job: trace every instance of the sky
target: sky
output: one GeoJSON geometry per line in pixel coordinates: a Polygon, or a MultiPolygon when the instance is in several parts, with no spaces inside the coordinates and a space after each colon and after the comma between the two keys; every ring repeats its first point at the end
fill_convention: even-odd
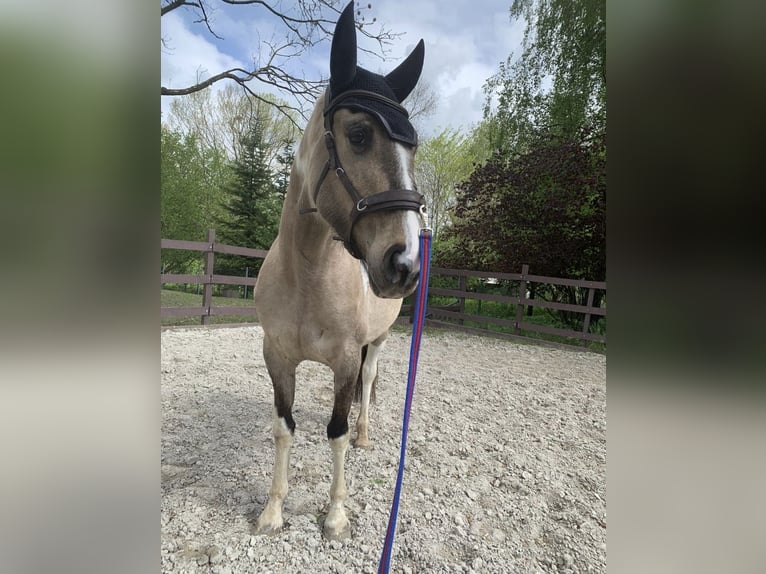
{"type": "MultiPolygon", "coordinates": [[[[379,73],[389,72],[407,56],[421,38],[426,42],[425,62],[421,79],[426,81],[437,95],[438,104],[433,114],[420,122],[421,136],[429,137],[446,128],[466,130],[481,120],[485,99],[483,88],[486,81],[511,54],[519,55],[525,22],[511,22],[509,14],[510,0],[371,0],[371,9],[364,9],[365,20],[376,18],[377,22],[393,32],[403,34],[389,45],[387,61],[359,52],[358,65],[379,73]]],[[[162,17],[162,36],[165,43],[161,51],[161,74],[163,87],[184,87],[231,67],[247,68],[258,54],[261,43],[279,35],[280,31],[259,5],[230,6],[210,1],[213,10],[208,12],[214,32],[224,40],[215,39],[203,24],[194,23],[196,14],[185,8],[175,10],[162,17]]],[[[313,78],[328,77],[330,42],[324,42],[302,57],[300,65],[305,73],[313,78]]],[[[162,97],[163,116],[167,115],[171,97],[162,97]]],[[[368,40],[357,34],[360,46],[375,48],[368,40]]],[[[268,91],[264,85],[252,82],[254,91],[268,91]]]]}

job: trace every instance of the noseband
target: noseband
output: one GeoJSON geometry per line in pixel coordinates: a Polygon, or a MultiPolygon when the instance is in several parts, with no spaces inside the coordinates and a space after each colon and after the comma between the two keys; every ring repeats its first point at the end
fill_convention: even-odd
{"type": "Polygon", "coordinates": [[[358,259],[362,259],[362,255],[352,239],[352,233],[354,226],[360,218],[371,213],[384,211],[405,210],[417,211],[422,213],[425,207],[424,196],[414,190],[406,189],[393,189],[363,197],[357,190],[343,168],[338,155],[332,128],[332,115],[342,101],[349,97],[358,96],[379,101],[396,108],[408,116],[407,111],[396,102],[377,93],[364,90],[348,90],[330,101],[324,110],[325,142],[329,157],[317,182],[314,193],[315,204],[322,185],[328,174],[332,169],[354,202],[354,206],[351,211],[349,220],[348,231],[337,238],[342,241],[345,247],[352,256],[358,259]]]}

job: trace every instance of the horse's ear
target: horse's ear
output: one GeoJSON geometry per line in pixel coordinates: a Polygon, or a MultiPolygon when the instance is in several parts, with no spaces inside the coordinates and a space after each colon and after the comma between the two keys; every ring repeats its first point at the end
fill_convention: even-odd
{"type": "Polygon", "coordinates": [[[396,68],[389,73],[386,77],[387,82],[394,92],[399,102],[404,101],[414,88],[418,81],[421,74],[424,61],[424,42],[422,38],[415,48],[405,60],[396,68]]]}
{"type": "Polygon", "coordinates": [[[352,0],[345,8],[338,19],[333,36],[330,61],[331,83],[334,88],[341,90],[351,82],[356,74],[357,54],[356,31],[354,21],[354,4],[352,0]]]}

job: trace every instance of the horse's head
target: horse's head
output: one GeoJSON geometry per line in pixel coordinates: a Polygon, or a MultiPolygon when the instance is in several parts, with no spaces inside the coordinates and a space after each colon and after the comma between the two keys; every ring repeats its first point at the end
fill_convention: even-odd
{"type": "Polygon", "coordinates": [[[365,262],[373,291],[380,297],[396,298],[405,296],[414,290],[419,276],[419,256],[418,231],[423,224],[421,212],[424,202],[415,185],[413,163],[417,142],[417,134],[401,104],[416,85],[423,67],[424,47],[422,40],[404,62],[384,77],[356,66],[356,37],[352,2],[347,6],[337,23],[331,49],[331,77],[324,108],[325,142],[329,158],[317,185],[315,199],[318,210],[336,231],[351,254],[365,262]]]}

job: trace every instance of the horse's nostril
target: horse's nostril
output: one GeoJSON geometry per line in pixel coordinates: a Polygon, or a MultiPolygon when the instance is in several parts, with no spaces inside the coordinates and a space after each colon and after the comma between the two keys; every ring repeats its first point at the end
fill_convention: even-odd
{"type": "Polygon", "coordinates": [[[412,254],[408,254],[405,247],[400,245],[393,245],[386,253],[384,257],[384,270],[386,279],[393,285],[397,286],[401,289],[407,289],[418,281],[419,274],[419,261],[417,256],[413,257],[412,254]]]}
{"type": "Polygon", "coordinates": [[[404,250],[403,246],[396,245],[389,248],[384,258],[384,267],[387,278],[390,282],[395,284],[400,282],[402,275],[407,275],[406,262],[406,258],[402,257],[404,250]]]}
{"type": "Polygon", "coordinates": [[[419,274],[419,271],[416,260],[406,254],[404,250],[393,252],[391,259],[391,263],[394,271],[392,279],[394,280],[393,282],[403,286],[411,284],[416,281],[419,274]]]}
{"type": "Polygon", "coordinates": [[[403,256],[402,252],[398,252],[394,254],[393,260],[395,269],[401,274],[408,275],[411,273],[413,266],[413,262],[409,259],[403,256]]]}

